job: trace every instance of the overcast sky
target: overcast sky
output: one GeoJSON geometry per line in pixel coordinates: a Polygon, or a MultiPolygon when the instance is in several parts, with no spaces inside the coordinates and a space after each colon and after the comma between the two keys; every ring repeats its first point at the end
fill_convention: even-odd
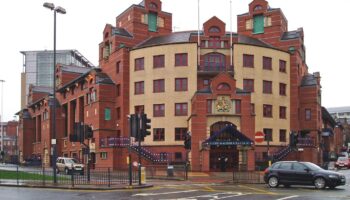
{"type": "MultiPolygon", "coordinates": [[[[282,9],[289,23],[289,30],[295,30],[300,27],[304,27],[307,65],[308,63],[310,73],[318,71],[321,73],[322,93],[322,106],[329,107],[350,106],[350,92],[347,92],[350,68],[348,56],[350,44],[349,35],[350,31],[348,10],[350,6],[350,0],[324,0],[320,1],[308,0],[269,0],[270,7],[282,9]]],[[[21,51],[53,49],[53,13],[42,6],[45,1],[39,0],[7,0],[0,3],[2,10],[0,14],[0,59],[1,63],[0,72],[0,79],[5,80],[3,93],[4,121],[12,120],[16,112],[20,110],[20,74],[22,70],[23,62],[21,51]]],[[[102,33],[106,23],[115,25],[115,18],[132,4],[138,4],[142,0],[52,0],[51,2],[66,9],[67,15],[57,14],[57,49],[76,49],[94,64],[98,66],[98,45],[102,40],[102,33]]],[[[162,0],[163,10],[173,14],[173,24],[175,31],[196,30],[198,26],[197,11],[197,0],[162,0]]],[[[201,24],[213,16],[217,16],[226,23],[226,30],[230,31],[230,0],[200,0],[200,20],[201,24]]],[[[252,0],[232,0],[233,15],[232,30],[236,33],[236,15],[248,12],[248,5],[252,0]]]]}

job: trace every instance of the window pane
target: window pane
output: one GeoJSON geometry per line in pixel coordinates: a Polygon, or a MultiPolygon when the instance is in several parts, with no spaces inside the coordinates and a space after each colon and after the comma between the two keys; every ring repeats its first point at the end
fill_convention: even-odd
{"type": "Polygon", "coordinates": [[[105,108],[105,120],[111,120],[111,112],[110,108],[105,108]]]}

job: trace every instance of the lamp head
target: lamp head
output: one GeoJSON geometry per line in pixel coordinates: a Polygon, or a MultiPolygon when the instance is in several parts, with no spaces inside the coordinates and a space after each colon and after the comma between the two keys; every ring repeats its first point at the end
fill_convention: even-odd
{"type": "Polygon", "coordinates": [[[54,10],[55,7],[53,3],[51,3],[45,2],[43,5],[43,7],[53,10],[54,10]]]}
{"type": "Polygon", "coordinates": [[[59,6],[58,5],[55,9],[55,11],[61,14],[66,14],[66,10],[63,8],[59,6]]]}

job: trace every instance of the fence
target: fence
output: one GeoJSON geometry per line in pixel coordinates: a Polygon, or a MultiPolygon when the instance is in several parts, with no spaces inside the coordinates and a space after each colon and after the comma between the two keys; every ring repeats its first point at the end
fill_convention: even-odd
{"type": "MultiPolygon", "coordinates": [[[[57,185],[67,185],[73,187],[77,185],[98,185],[110,187],[114,185],[123,184],[129,184],[129,175],[128,171],[114,171],[109,168],[103,168],[99,169],[91,169],[89,174],[85,172],[84,174],[77,173],[63,174],[62,173],[56,174],[57,185]]],[[[53,184],[54,178],[52,169],[40,168],[24,168],[16,166],[0,166],[0,184],[7,184],[22,185],[26,184],[31,185],[46,185],[53,184]]],[[[138,183],[138,173],[133,170],[131,180],[133,185],[138,183]]]]}
{"type": "Polygon", "coordinates": [[[186,165],[147,165],[146,168],[146,177],[149,179],[167,179],[186,180],[187,178],[187,172],[186,165]]]}
{"type": "Polygon", "coordinates": [[[264,174],[258,171],[234,171],[233,174],[233,183],[250,184],[257,184],[264,183],[263,175],[264,174]]]}

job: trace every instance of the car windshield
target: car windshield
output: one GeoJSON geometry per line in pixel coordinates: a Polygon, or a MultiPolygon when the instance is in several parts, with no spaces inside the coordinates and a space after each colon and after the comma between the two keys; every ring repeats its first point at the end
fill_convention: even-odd
{"type": "Polygon", "coordinates": [[[78,164],[79,162],[75,159],[68,159],[67,158],[66,163],[73,164],[78,164]]]}
{"type": "Polygon", "coordinates": [[[315,171],[322,170],[322,168],[317,165],[313,163],[307,162],[303,162],[303,164],[307,166],[310,170],[315,171]]]}
{"type": "Polygon", "coordinates": [[[344,157],[338,157],[338,161],[347,161],[348,158],[344,157]]]}

